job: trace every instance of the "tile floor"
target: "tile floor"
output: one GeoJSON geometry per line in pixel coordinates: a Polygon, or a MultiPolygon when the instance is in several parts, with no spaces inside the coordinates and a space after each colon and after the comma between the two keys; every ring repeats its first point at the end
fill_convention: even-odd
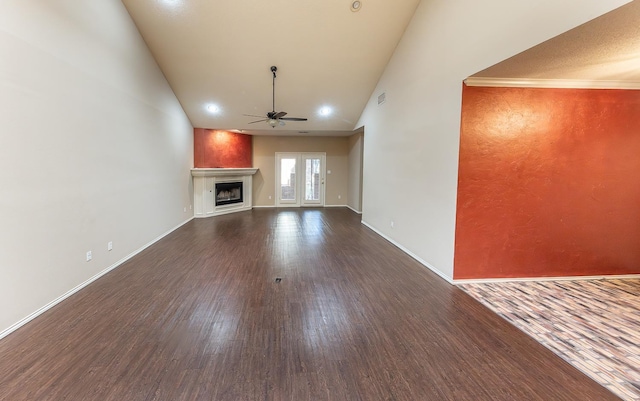
{"type": "Polygon", "coordinates": [[[640,279],[600,279],[594,280],[482,283],[478,284],[461,284],[459,287],[583,372],[625,400],[640,400],[640,279]]]}

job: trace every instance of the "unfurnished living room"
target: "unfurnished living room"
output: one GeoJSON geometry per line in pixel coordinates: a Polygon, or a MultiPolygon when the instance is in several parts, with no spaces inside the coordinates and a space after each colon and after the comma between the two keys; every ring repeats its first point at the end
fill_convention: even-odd
{"type": "Polygon", "coordinates": [[[403,0],[94,0],[6,0],[0,15],[0,401],[62,400],[640,400],[640,157],[640,0],[489,1],[403,0]]]}

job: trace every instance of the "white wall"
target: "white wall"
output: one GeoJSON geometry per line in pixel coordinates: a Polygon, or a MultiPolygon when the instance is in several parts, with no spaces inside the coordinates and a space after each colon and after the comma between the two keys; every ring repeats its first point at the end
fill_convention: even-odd
{"type": "Polygon", "coordinates": [[[380,80],[356,126],[365,126],[363,212],[363,222],[390,239],[447,279],[453,278],[453,263],[462,82],[466,77],[628,2],[624,0],[544,0],[529,2],[506,0],[489,0],[480,2],[475,0],[423,0],[380,80]],[[378,107],[377,97],[386,91],[386,102],[378,107]]]}
{"type": "Polygon", "coordinates": [[[14,324],[190,218],[191,182],[189,170],[192,165],[193,131],[190,123],[122,4],[118,1],[32,0],[8,0],[1,3],[0,23],[0,335],[14,324]],[[85,262],[85,252],[93,251],[93,261],[85,262]],[[107,241],[113,241],[114,249],[107,253],[107,241]]]}
{"type": "Polygon", "coordinates": [[[349,137],[349,152],[348,203],[349,207],[358,212],[362,211],[362,199],[363,151],[363,130],[361,130],[349,137]]]}

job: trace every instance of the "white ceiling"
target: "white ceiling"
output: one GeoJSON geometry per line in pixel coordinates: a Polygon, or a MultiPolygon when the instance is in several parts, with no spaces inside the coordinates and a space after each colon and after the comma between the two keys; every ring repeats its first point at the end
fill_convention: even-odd
{"type": "Polygon", "coordinates": [[[419,0],[362,0],[359,12],[351,12],[351,0],[122,0],[194,126],[200,128],[241,129],[252,134],[296,134],[300,131],[310,131],[307,135],[344,135],[351,134],[369,97],[417,7],[419,0]],[[264,115],[272,109],[272,64],[278,67],[276,83],[276,111],[286,111],[289,117],[307,117],[308,122],[287,122],[285,127],[272,128],[266,123],[246,124],[256,119],[242,114],[264,115]],[[221,112],[214,116],[205,109],[210,102],[219,105],[221,112]],[[328,117],[319,116],[321,106],[330,106],[334,113],[328,117]]]}
{"type": "MultiPolygon", "coordinates": [[[[318,136],[351,134],[386,65],[409,23],[420,0],[361,0],[362,8],[357,12],[351,12],[351,0],[122,0],[195,128],[236,129],[254,135],[297,135],[318,136]],[[278,66],[276,85],[276,111],[286,111],[289,117],[308,117],[308,122],[287,122],[285,127],[270,128],[267,123],[247,124],[256,119],[242,114],[262,115],[271,110],[271,65],[278,66]],[[335,112],[329,117],[320,116],[318,112],[321,106],[331,106],[335,112]],[[216,103],[222,111],[216,115],[207,112],[206,105],[216,103]]],[[[640,0],[635,1],[473,75],[467,82],[509,81],[578,80],[582,82],[625,82],[640,89],[640,0]]]]}
{"type": "Polygon", "coordinates": [[[640,0],[636,0],[527,50],[491,67],[474,74],[473,78],[525,80],[555,80],[577,81],[575,86],[614,87],[640,88],[640,0]]]}

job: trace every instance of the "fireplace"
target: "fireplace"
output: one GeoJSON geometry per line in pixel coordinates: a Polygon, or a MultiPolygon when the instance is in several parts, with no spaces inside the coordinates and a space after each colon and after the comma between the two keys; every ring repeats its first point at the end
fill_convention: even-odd
{"type": "Polygon", "coordinates": [[[237,182],[220,182],[215,184],[215,205],[218,206],[244,202],[243,201],[243,181],[237,182]]]}
{"type": "Polygon", "coordinates": [[[252,168],[193,168],[191,172],[193,179],[194,201],[194,218],[203,218],[250,210],[252,209],[252,177],[259,170],[252,168]]]}

